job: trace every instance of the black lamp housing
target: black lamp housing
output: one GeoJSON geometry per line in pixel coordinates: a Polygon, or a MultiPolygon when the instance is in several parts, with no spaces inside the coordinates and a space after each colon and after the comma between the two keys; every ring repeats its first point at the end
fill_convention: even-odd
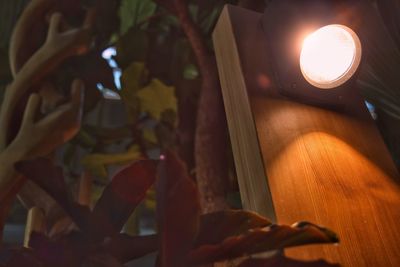
{"type": "Polygon", "coordinates": [[[353,30],[358,36],[357,31],[361,27],[362,21],[361,15],[358,14],[358,8],[362,1],[318,0],[274,0],[269,3],[264,13],[262,24],[264,31],[267,36],[268,44],[267,48],[270,62],[271,61],[275,83],[282,94],[305,103],[327,107],[331,106],[334,107],[343,105],[343,100],[349,92],[349,90],[354,90],[357,73],[354,73],[352,77],[344,83],[332,89],[321,89],[309,83],[302,74],[300,64],[300,57],[303,41],[306,36],[325,26],[333,24],[338,24],[346,26],[353,30]]]}

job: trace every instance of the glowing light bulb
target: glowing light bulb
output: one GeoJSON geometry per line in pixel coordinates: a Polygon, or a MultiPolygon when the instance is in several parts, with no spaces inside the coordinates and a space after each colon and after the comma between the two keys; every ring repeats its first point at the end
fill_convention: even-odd
{"type": "Polygon", "coordinates": [[[322,89],[329,89],[334,88],[344,83],[352,77],[359,65],[361,57],[361,45],[358,37],[351,29],[345,26],[335,24],[322,27],[305,38],[300,57],[300,67],[303,75],[310,84],[322,89]]]}

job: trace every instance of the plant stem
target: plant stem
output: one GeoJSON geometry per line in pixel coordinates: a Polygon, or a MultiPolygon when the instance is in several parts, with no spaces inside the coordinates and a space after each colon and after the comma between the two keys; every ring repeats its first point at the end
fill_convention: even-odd
{"type": "Polygon", "coordinates": [[[187,3],[183,0],[174,0],[174,9],[182,28],[188,39],[191,45],[199,67],[202,78],[202,85],[197,116],[197,126],[195,136],[195,152],[196,174],[202,207],[203,213],[207,213],[228,208],[225,198],[226,192],[228,185],[228,178],[226,152],[227,143],[226,132],[226,123],[217,69],[214,55],[208,49],[204,38],[200,30],[190,17],[187,3]]]}

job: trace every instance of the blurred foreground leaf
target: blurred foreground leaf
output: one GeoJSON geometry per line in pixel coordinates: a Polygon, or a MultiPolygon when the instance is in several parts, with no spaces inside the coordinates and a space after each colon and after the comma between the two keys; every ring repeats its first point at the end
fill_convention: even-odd
{"type": "Polygon", "coordinates": [[[120,232],[123,226],[139,203],[145,198],[147,190],[152,186],[156,178],[156,162],[147,160],[138,162],[132,164],[115,175],[111,182],[103,192],[93,211],[96,214],[110,221],[110,224],[115,228],[116,232],[120,232]]]}
{"type": "Polygon", "coordinates": [[[157,186],[157,207],[158,223],[160,231],[161,244],[160,253],[160,263],[162,267],[185,267],[184,263],[197,234],[199,225],[200,206],[197,188],[193,180],[188,176],[187,171],[182,161],[173,152],[167,152],[165,155],[166,159],[160,163],[160,167],[159,180],[157,186]]]}
{"type": "Polygon", "coordinates": [[[312,261],[301,261],[293,259],[287,258],[285,256],[279,255],[272,258],[266,259],[251,259],[247,260],[238,266],[241,267],[340,267],[340,265],[338,264],[332,264],[324,260],[312,261]]]}
{"type": "Polygon", "coordinates": [[[192,264],[204,264],[254,254],[274,250],[278,250],[290,247],[316,243],[337,243],[338,241],[336,234],[329,230],[310,223],[303,222],[293,226],[279,225],[275,225],[265,228],[254,229],[250,230],[246,233],[236,236],[232,236],[217,244],[200,246],[190,252],[188,261],[192,264]]]}
{"type": "Polygon", "coordinates": [[[242,210],[227,210],[213,213],[207,214],[201,216],[199,233],[194,246],[196,247],[207,244],[217,244],[224,241],[228,237],[242,234],[254,228],[262,228],[272,224],[269,220],[255,213],[242,210]]]}

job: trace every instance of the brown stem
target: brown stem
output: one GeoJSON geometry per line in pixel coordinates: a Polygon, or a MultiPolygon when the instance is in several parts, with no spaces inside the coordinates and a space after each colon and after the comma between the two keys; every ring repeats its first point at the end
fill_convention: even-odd
{"type": "Polygon", "coordinates": [[[213,55],[209,51],[206,45],[203,35],[198,27],[193,21],[190,16],[188,9],[188,5],[185,0],[174,0],[176,15],[180,22],[181,26],[189,41],[195,54],[197,62],[204,81],[210,78],[216,73],[212,71],[216,68],[213,61],[213,55]]]}
{"type": "Polygon", "coordinates": [[[200,30],[190,17],[186,1],[182,0],[174,0],[174,9],[179,20],[182,28],[190,43],[194,52],[202,77],[202,88],[199,102],[197,118],[197,127],[195,137],[195,151],[196,173],[202,207],[204,213],[220,210],[228,207],[225,201],[228,177],[227,172],[226,145],[226,124],[221,93],[216,65],[214,56],[208,49],[204,38],[200,30]]]}
{"type": "Polygon", "coordinates": [[[185,162],[190,173],[192,174],[195,169],[195,157],[194,148],[196,125],[196,121],[193,117],[193,114],[197,114],[197,98],[192,96],[188,96],[185,84],[180,84],[177,86],[178,106],[178,120],[179,122],[177,130],[178,150],[179,155],[185,162]]]}

